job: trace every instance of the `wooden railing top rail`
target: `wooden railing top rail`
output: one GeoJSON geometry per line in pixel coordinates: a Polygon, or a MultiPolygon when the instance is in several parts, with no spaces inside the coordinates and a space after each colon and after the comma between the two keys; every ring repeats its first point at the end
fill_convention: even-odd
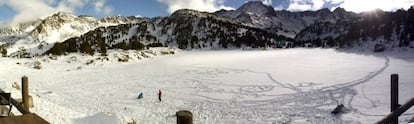
{"type": "Polygon", "coordinates": [[[414,105],[414,98],[412,98],[412,99],[408,101],[408,102],[401,106],[400,107],[389,114],[384,118],[376,123],[377,124],[388,124],[396,118],[397,118],[403,113],[408,110],[408,109],[414,105]]]}
{"type": "MultiPolygon", "coordinates": [[[[13,98],[12,97],[10,102],[23,114],[27,114],[31,113],[31,112],[22,106],[24,105],[13,98]]],[[[0,89],[0,93],[6,93],[4,91],[0,89]]]]}

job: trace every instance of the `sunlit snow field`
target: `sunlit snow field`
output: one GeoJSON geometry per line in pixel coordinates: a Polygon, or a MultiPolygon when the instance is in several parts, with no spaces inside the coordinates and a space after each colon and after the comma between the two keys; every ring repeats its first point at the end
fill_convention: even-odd
{"type": "MultiPolygon", "coordinates": [[[[20,82],[20,77],[26,74],[29,78],[29,88],[34,100],[34,106],[31,110],[52,123],[74,124],[103,124],[126,123],[134,120],[138,123],[175,123],[175,113],[179,110],[190,110],[193,114],[194,123],[248,123],[311,123],[318,124],[349,123],[374,123],[389,113],[390,100],[390,74],[398,73],[400,77],[400,105],[414,96],[414,52],[365,53],[353,52],[340,52],[333,49],[285,49],[283,50],[252,51],[230,50],[208,51],[184,51],[174,55],[161,55],[146,59],[122,63],[107,61],[86,65],[85,60],[92,58],[73,54],[53,60],[43,57],[35,59],[24,59],[0,58],[0,88],[13,92],[13,97],[20,97],[20,92],[10,87],[13,82],[20,82]],[[345,104],[345,113],[333,116],[331,112],[338,104],[345,104]],[[39,59],[42,64],[41,70],[34,69],[27,64],[39,59]],[[163,91],[162,103],[157,100],[158,88],[163,91]],[[76,56],[79,61],[68,62],[71,56],[76,56]],[[144,99],[137,99],[138,92],[143,92],[144,99]]],[[[406,122],[414,116],[414,109],[412,108],[399,118],[401,122],[406,122]]]]}

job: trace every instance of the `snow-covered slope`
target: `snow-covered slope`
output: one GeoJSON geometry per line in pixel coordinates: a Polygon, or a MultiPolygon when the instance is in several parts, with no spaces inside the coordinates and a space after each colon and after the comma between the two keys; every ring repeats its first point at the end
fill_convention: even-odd
{"type": "Polygon", "coordinates": [[[59,12],[54,14],[43,19],[40,19],[32,22],[28,22],[21,24],[7,26],[0,29],[0,49],[7,49],[7,56],[29,57],[42,54],[53,46],[54,43],[58,42],[62,42],[67,39],[72,37],[79,36],[85,33],[98,27],[111,26],[126,23],[130,23],[134,22],[138,20],[137,18],[125,17],[109,17],[101,19],[97,19],[93,17],[87,16],[77,16],[67,13],[59,12]]]}

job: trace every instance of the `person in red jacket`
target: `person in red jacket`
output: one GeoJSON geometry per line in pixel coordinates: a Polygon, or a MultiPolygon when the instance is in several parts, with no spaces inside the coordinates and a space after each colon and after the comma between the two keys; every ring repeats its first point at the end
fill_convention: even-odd
{"type": "Polygon", "coordinates": [[[161,90],[159,88],[158,98],[161,103],[161,98],[162,94],[161,90]]]}

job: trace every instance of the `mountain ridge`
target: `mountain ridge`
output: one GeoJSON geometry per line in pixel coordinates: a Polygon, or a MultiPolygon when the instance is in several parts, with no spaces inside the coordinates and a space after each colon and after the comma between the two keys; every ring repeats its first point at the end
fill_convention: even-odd
{"type": "Polygon", "coordinates": [[[349,12],[342,8],[337,8],[337,11],[330,11],[329,9],[325,8],[315,11],[289,12],[291,11],[281,10],[276,11],[270,6],[265,5],[259,1],[251,1],[243,5],[239,8],[235,10],[231,10],[227,11],[223,10],[213,13],[222,17],[236,20],[242,22],[247,25],[254,27],[260,28],[269,32],[287,36],[293,38],[298,33],[306,27],[316,22],[334,22],[340,19],[348,19],[352,18],[357,15],[353,12],[349,12]],[[260,11],[254,11],[256,10],[262,10],[260,11]]]}
{"type": "MultiPolygon", "coordinates": [[[[328,9],[322,9],[315,11],[291,12],[284,10],[277,11],[258,1],[246,3],[236,10],[221,10],[211,13],[187,9],[178,10],[169,16],[149,18],[128,16],[113,16],[100,19],[84,15],[76,16],[72,14],[59,12],[45,18],[11,27],[0,29],[0,50],[3,56],[20,57],[30,57],[54,53],[63,54],[67,52],[79,52],[83,53],[100,52],[104,49],[142,49],[149,46],[162,46],[177,47],[183,49],[209,49],[251,47],[272,47],[277,48],[310,46],[317,47],[349,47],[355,44],[364,44],[370,42],[371,46],[365,46],[371,50],[373,38],[382,36],[393,37],[384,43],[394,44],[399,41],[399,47],[412,47],[411,43],[414,38],[412,28],[413,22],[411,18],[399,18],[403,16],[411,17],[412,7],[408,10],[400,10],[396,12],[385,12],[379,10],[355,14],[339,7],[332,11],[328,9]],[[374,34],[368,32],[375,32],[379,30],[381,24],[386,25],[389,31],[380,31],[388,34],[374,34]],[[87,43],[89,52],[80,49],[81,43],[87,43]],[[72,44],[71,50],[63,49],[55,49],[58,44],[60,48],[65,48],[72,44]],[[367,35],[355,33],[357,29],[365,31],[367,35]],[[396,24],[400,24],[407,28],[399,29],[396,24]],[[372,30],[366,27],[375,26],[378,30],[372,30]],[[391,13],[395,18],[389,18],[391,13]],[[98,41],[85,41],[87,40],[100,40],[98,41]],[[374,21],[384,19],[386,21],[374,21]],[[74,41],[78,45],[72,45],[74,41]],[[365,38],[370,35],[371,39],[365,38]]],[[[383,43],[378,41],[374,42],[383,43]]]]}

